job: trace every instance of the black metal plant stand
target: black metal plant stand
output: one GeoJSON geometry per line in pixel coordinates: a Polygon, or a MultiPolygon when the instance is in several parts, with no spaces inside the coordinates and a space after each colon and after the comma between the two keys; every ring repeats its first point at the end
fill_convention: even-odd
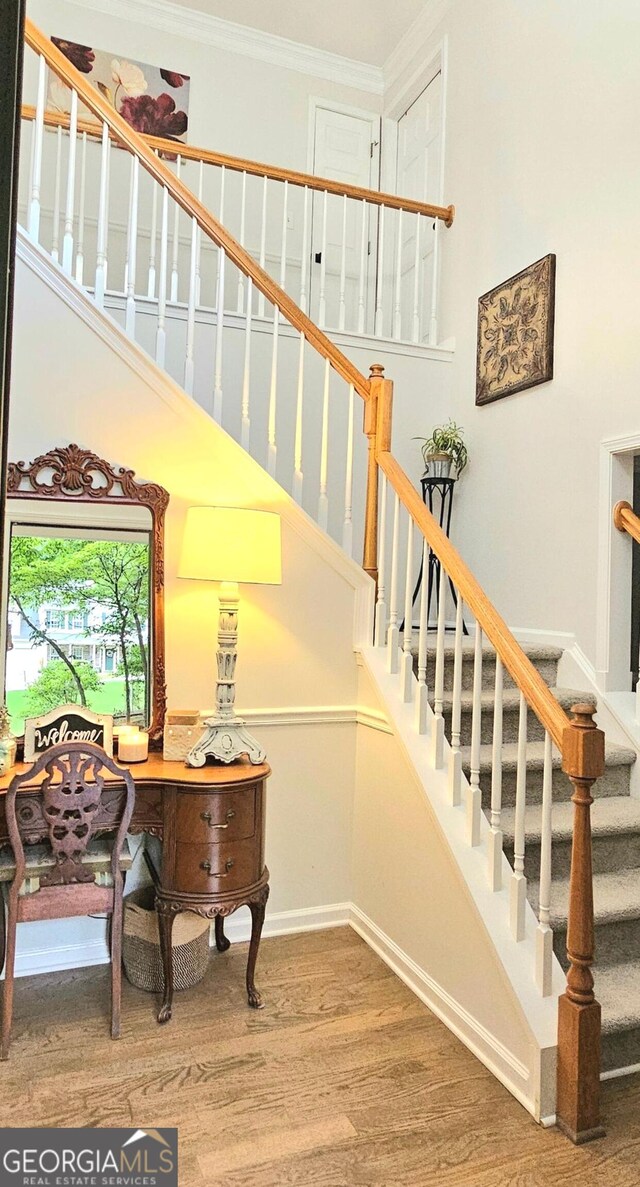
{"type": "MultiPolygon", "coordinates": [[[[421,477],[422,500],[449,538],[452,512],[453,494],[456,479],[450,478],[421,477]]],[[[432,597],[435,593],[435,605],[436,623],[439,609],[439,596],[441,563],[431,548],[428,553],[427,594],[427,628],[430,630],[432,597]]],[[[423,578],[423,563],[421,559],[420,568],[412,599],[413,607],[420,591],[423,578]]],[[[450,577],[449,586],[454,604],[457,609],[457,593],[450,577]]],[[[468,629],[463,619],[463,634],[468,635],[468,629]]],[[[401,633],[404,629],[404,620],[400,628],[401,633]]]]}

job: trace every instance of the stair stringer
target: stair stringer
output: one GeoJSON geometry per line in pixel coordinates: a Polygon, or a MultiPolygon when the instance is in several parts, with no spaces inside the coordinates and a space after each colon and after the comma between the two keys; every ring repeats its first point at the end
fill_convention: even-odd
{"type": "MultiPolygon", "coordinates": [[[[428,810],[423,816],[416,812],[412,825],[418,829],[436,829],[462,883],[473,914],[491,948],[503,988],[505,1008],[517,1019],[527,1039],[528,1054],[515,1054],[476,1013],[472,988],[467,1001],[462,1001],[444,982],[431,974],[429,948],[407,960],[409,971],[385,951],[385,942],[391,941],[391,950],[406,951],[406,943],[395,944],[388,927],[376,928],[384,938],[379,950],[412,987],[539,1121],[552,1125],[555,1113],[555,1070],[557,1043],[557,999],[567,985],[562,969],[554,955],[552,993],[543,999],[535,984],[536,917],[527,901],[525,938],[516,944],[509,927],[509,881],[513,870],[503,855],[503,887],[495,893],[489,887],[487,853],[489,826],[483,812],[481,819],[481,842],[473,848],[467,843],[465,798],[469,782],[462,776],[462,805],[454,808],[450,802],[447,765],[451,747],[445,738],[443,767],[437,771],[432,765],[427,737],[415,732],[415,706],[401,701],[397,679],[388,673],[386,650],[366,644],[360,650],[363,665],[392,726],[397,746],[417,781],[428,810]]],[[[409,862],[401,875],[406,880],[406,895],[420,893],[409,862]]],[[[442,925],[451,929],[451,944],[460,943],[460,927],[456,935],[456,919],[442,919],[442,925]]],[[[357,875],[353,890],[357,908],[359,897],[357,875]]],[[[428,708],[428,730],[432,729],[433,711],[428,708]]],[[[468,985],[474,984],[472,968],[468,985]]]]}

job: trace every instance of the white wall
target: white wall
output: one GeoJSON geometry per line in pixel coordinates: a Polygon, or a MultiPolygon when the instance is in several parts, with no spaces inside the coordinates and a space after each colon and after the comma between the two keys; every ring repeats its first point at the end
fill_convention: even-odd
{"type": "Polygon", "coordinates": [[[407,57],[401,79],[390,80],[386,103],[436,44],[447,37],[448,72],[445,195],[457,210],[454,228],[443,237],[442,333],[456,338],[451,413],[465,426],[472,461],[459,491],[457,534],[465,558],[511,625],[574,632],[589,660],[595,661],[598,468],[598,443],[605,437],[639,430],[640,352],[636,343],[640,280],[637,266],[639,145],[635,118],[640,105],[640,20],[636,0],[609,5],[583,0],[484,0],[454,0],[427,45],[416,43],[414,57],[407,57]],[[482,408],[474,408],[477,296],[550,251],[557,254],[555,374],[554,381],[482,408]]]}
{"type": "MultiPolygon", "coordinates": [[[[171,496],[166,523],[166,627],[168,706],[210,706],[214,697],[217,606],[214,587],[177,580],[176,571],[185,511],[191,504],[255,505],[279,509],[283,516],[283,584],[279,587],[252,587],[241,594],[237,710],[251,710],[270,720],[274,710],[289,709],[285,723],[254,727],[264,741],[274,769],[269,785],[267,858],[272,874],[271,913],[297,911],[351,900],[349,858],[355,753],[355,721],[336,722],[336,710],[355,706],[358,677],[352,645],[356,592],[368,587],[368,578],[346,560],[332,565],[318,543],[321,536],[262,470],[190,400],[161,379],[153,385],[124,361],[23,263],[18,264],[9,458],[30,459],[55,446],[76,442],[115,462],[132,468],[139,477],[164,484],[171,496]],[[315,709],[316,724],[305,721],[304,710],[315,709]]],[[[50,941],[71,945],[70,963],[83,963],[74,947],[78,933],[91,950],[101,925],[83,925],[79,933],[73,923],[46,931],[50,941]]],[[[34,949],[43,948],[43,932],[32,928],[34,949]]],[[[21,942],[25,960],[30,941],[24,928],[21,942]]]]}

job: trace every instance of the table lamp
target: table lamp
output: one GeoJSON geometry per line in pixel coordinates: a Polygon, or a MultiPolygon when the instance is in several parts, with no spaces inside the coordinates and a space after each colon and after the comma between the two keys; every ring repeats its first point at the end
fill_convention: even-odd
{"type": "Polygon", "coordinates": [[[238,584],[281,584],[281,528],[279,515],[272,512],[222,507],[194,507],[188,509],[178,576],[182,578],[220,582],[217,665],[216,710],[214,715],[205,719],[205,733],[187,754],[187,766],[202,767],[208,755],[222,763],[233,763],[245,754],[254,765],[265,760],[265,751],[247,730],[243,721],[235,716],[235,669],[236,665],[239,597],[238,584]]]}

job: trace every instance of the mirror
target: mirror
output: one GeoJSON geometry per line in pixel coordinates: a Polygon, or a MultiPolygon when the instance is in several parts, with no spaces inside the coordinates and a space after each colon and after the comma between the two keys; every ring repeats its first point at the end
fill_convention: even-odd
{"type": "Polygon", "coordinates": [[[169,494],[157,484],[138,482],[132,471],[116,468],[89,451],[72,444],[37,458],[33,463],[9,463],[7,477],[6,553],[9,557],[6,646],[3,650],[5,696],[15,734],[22,734],[25,716],[38,716],[63,703],[85,704],[95,711],[113,714],[115,724],[131,721],[149,729],[150,739],[161,739],[166,707],[163,596],[164,517],[169,494]]]}

